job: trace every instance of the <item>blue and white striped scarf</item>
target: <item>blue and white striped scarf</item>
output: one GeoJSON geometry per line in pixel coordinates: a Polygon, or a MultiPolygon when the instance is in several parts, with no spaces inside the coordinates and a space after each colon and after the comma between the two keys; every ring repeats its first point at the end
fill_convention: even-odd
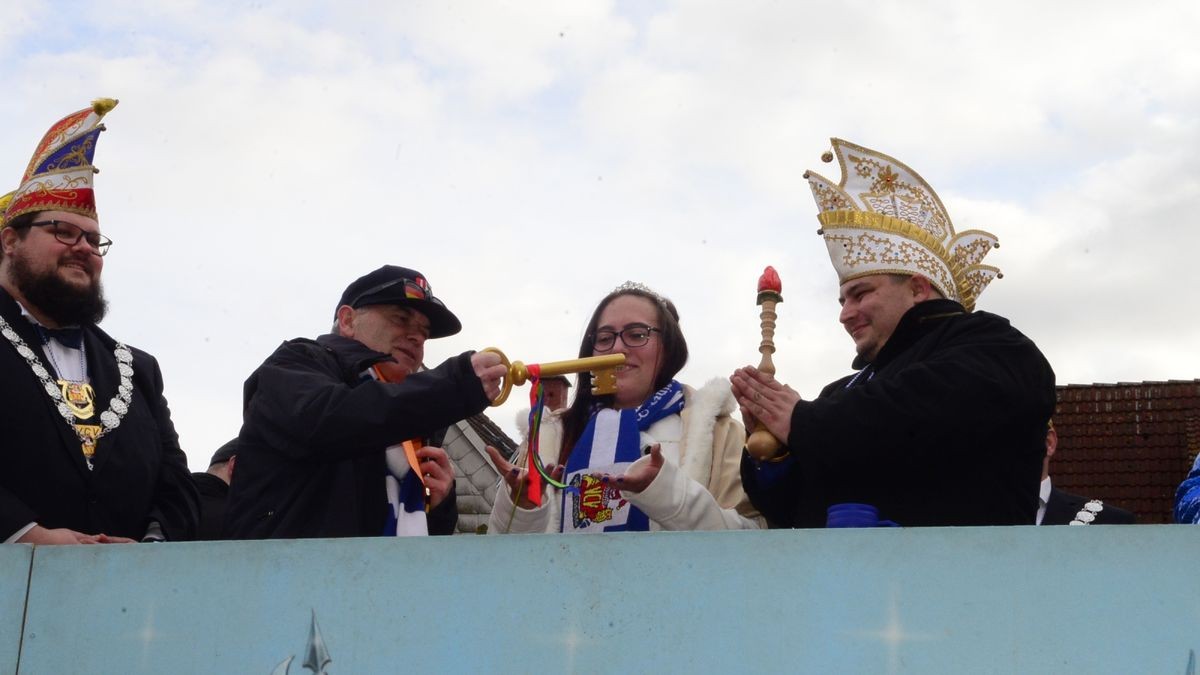
{"type": "Polygon", "coordinates": [[[594,413],[571,452],[566,464],[564,480],[568,485],[562,492],[560,532],[585,533],[623,531],[647,531],[650,523],[646,515],[628,502],[613,484],[600,482],[599,474],[622,474],[643,455],[639,435],[659,420],[678,413],[684,408],[683,387],[673,380],[636,409],[617,410],[606,408],[594,413]]]}
{"type": "Polygon", "coordinates": [[[425,510],[425,497],[424,486],[420,479],[410,468],[402,443],[388,447],[385,453],[388,474],[384,477],[389,508],[388,516],[384,532],[384,536],[421,536],[428,535],[428,522],[425,510]]]}
{"type": "MultiPolygon", "coordinates": [[[[425,497],[424,486],[420,478],[411,469],[402,443],[387,447],[385,451],[386,473],[380,478],[384,479],[388,506],[388,511],[383,536],[421,536],[428,535],[428,522],[425,510],[425,497]]],[[[368,368],[360,376],[362,381],[378,380],[379,376],[373,368],[368,368]]]]}

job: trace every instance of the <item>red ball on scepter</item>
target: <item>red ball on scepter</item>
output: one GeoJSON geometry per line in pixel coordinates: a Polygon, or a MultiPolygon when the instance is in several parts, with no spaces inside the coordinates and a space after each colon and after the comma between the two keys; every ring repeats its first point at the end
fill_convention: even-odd
{"type": "MultiPolygon", "coordinates": [[[[767,266],[758,281],[756,302],[760,307],[760,328],[762,338],[759,349],[761,359],[757,369],[761,372],[774,375],[776,371],[772,356],[775,351],[774,336],[776,324],[776,305],[783,302],[782,293],[782,285],[779,275],[772,266],[767,266]]],[[[783,445],[760,421],[756,421],[755,427],[749,435],[746,445],[748,451],[754,459],[765,460],[774,457],[783,445]]]]}

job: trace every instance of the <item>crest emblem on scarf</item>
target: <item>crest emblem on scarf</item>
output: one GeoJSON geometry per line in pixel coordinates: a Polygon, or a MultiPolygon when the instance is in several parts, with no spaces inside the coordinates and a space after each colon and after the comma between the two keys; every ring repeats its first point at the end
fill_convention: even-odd
{"type": "Polygon", "coordinates": [[[594,524],[602,524],[612,520],[616,511],[626,506],[628,502],[615,487],[601,481],[598,476],[587,474],[578,474],[569,482],[574,489],[571,494],[573,503],[572,516],[574,528],[584,528],[594,524]]]}

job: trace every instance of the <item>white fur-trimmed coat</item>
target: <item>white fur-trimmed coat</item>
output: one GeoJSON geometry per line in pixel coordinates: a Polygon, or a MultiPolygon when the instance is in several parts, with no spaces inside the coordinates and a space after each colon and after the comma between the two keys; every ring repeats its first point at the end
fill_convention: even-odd
{"type": "MultiPolygon", "coordinates": [[[[641,493],[623,491],[623,496],[649,516],[652,530],[694,530],[753,529],[765,527],[765,521],[752,507],[741,485],[740,465],[745,436],[744,427],[730,416],[736,407],[728,380],[714,379],[698,390],[684,386],[685,406],[680,415],[664,418],[642,432],[643,443],[660,443],[664,464],[655,480],[641,493]]],[[[534,509],[516,508],[507,487],[503,483],[498,490],[489,521],[488,533],[515,533],[558,532],[560,520],[561,497],[557,489],[549,486],[541,506],[534,509]]],[[[557,462],[563,432],[560,414],[544,417],[540,434],[540,454],[547,465],[557,462]]],[[[527,440],[518,451],[518,459],[528,451],[527,440]]],[[[634,466],[650,460],[643,456],[634,466]]]]}

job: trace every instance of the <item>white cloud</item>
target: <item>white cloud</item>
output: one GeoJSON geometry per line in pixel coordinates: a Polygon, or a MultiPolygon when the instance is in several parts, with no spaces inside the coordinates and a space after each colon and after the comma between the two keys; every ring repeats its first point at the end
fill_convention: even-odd
{"type": "MultiPolygon", "coordinates": [[[[326,331],[336,298],[351,279],[387,261],[419,268],[465,323],[462,335],[428,344],[428,361],[492,344],[524,361],[572,358],[593,303],[626,278],[649,283],[677,301],[693,355],[683,379],[697,383],[759,358],[754,284],[764,264],[776,265],[785,282],[777,359],[782,377],[808,396],[847,370],[852,346],[837,323],[836,284],[819,236],[803,171],[813,167],[834,134],[904,159],[937,188],[958,227],[992,230],[1003,245],[988,258],[1006,272],[981,298],[980,307],[1006,315],[1041,344],[1065,382],[1200,377],[1200,322],[1191,311],[1188,257],[1200,244],[1192,208],[1200,193],[1195,110],[1200,107],[1199,11],[1193,3],[1032,3],[739,3],[443,3],[172,3],[132,2],[80,9],[65,41],[39,40],[48,10],[27,2],[0,30],[0,73],[6,83],[0,139],[13,183],[49,122],[100,95],[121,97],[97,152],[99,198],[105,229],[116,241],[105,275],[113,307],[109,331],[160,356],[177,423],[195,467],[238,430],[242,380],[281,339],[326,331]]],[[[512,404],[495,420],[512,430],[512,404]]]]}

